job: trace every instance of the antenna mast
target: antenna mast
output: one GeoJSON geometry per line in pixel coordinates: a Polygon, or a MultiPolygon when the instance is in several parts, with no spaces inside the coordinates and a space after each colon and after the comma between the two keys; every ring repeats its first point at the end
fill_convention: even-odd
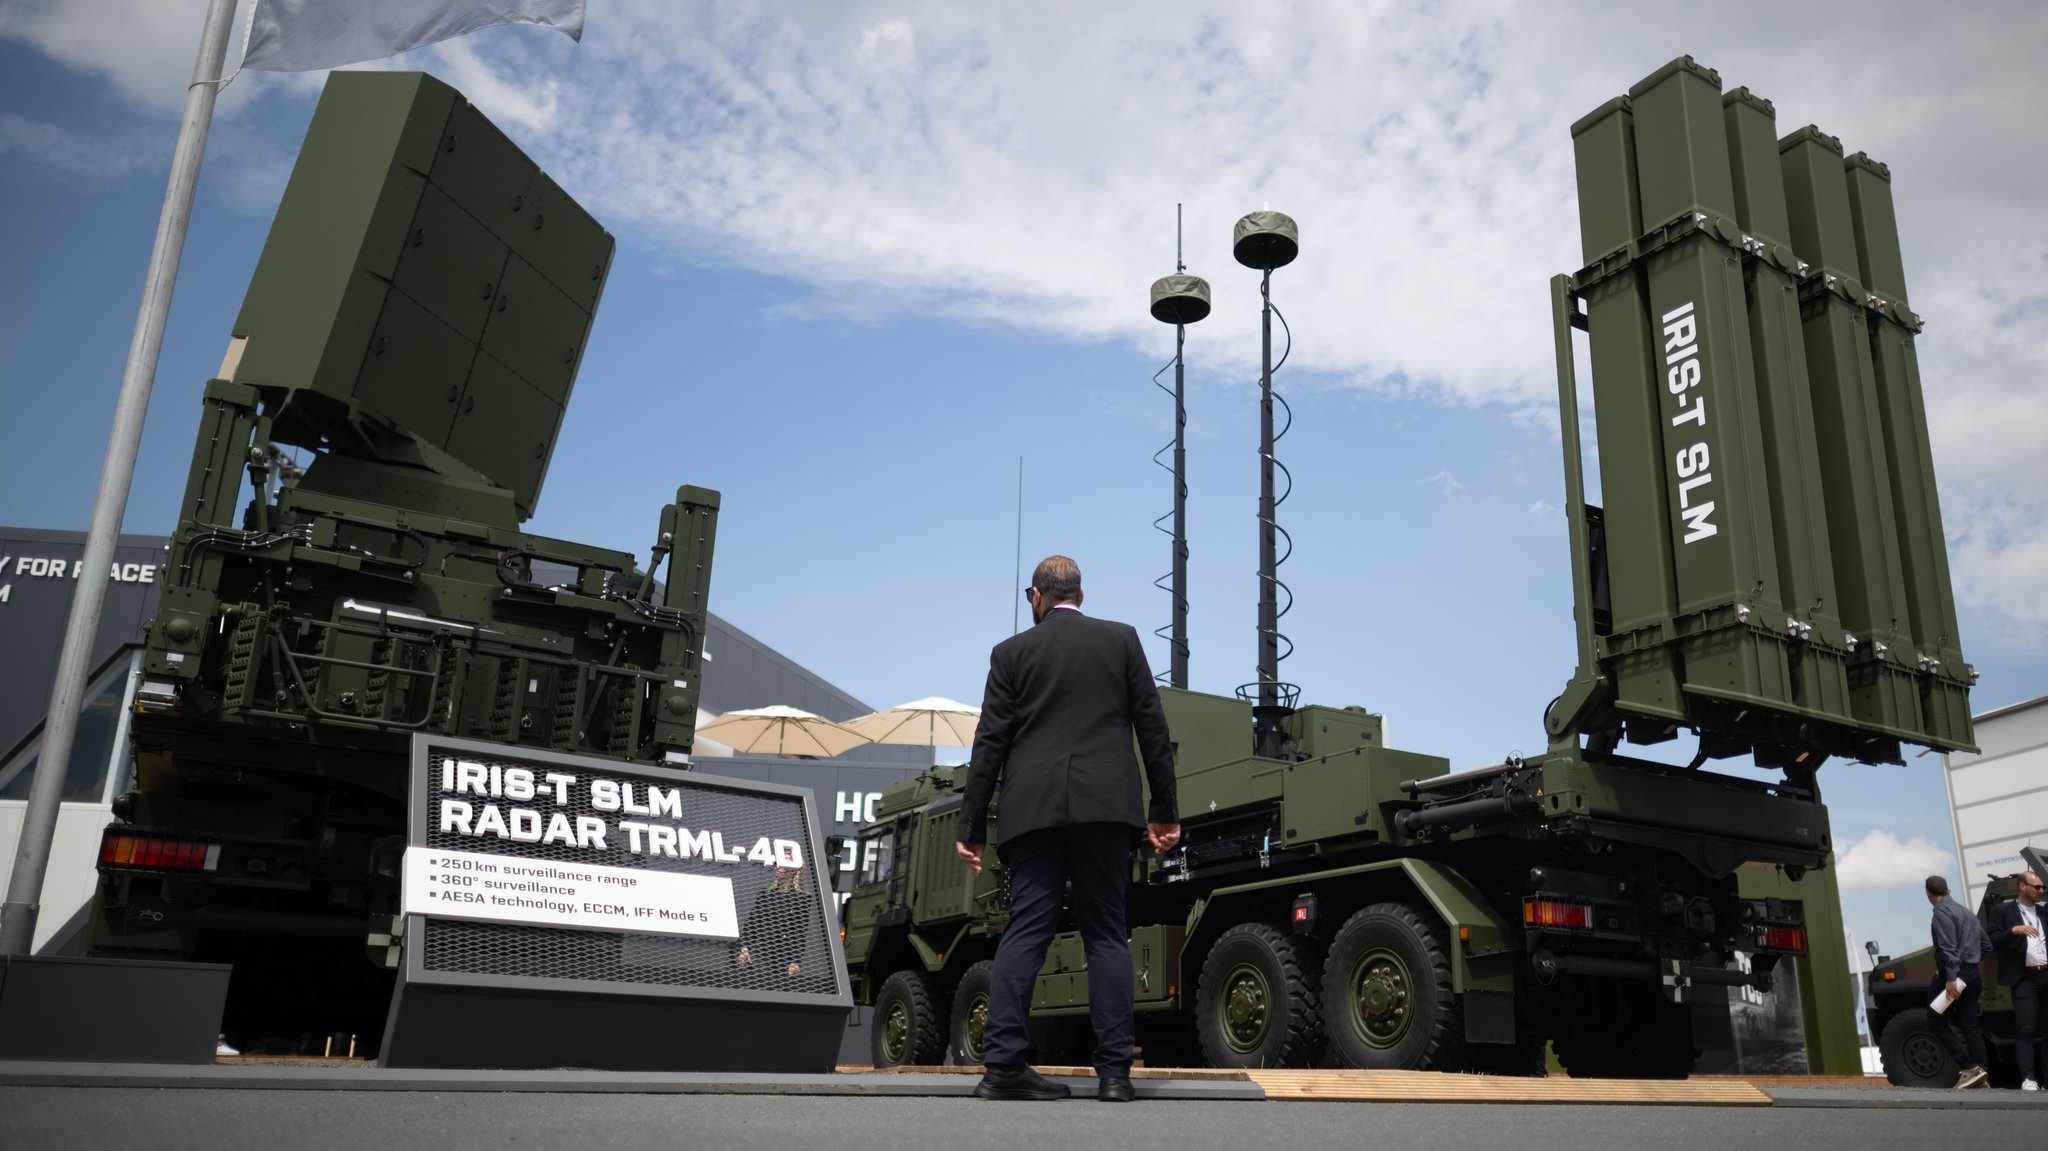
{"type": "MultiPolygon", "coordinates": [[[[1150,309],[1153,318],[1174,325],[1176,340],[1173,368],[1174,439],[1153,455],[1154,462],[1169,468],[1159,457],[1172,452],[1173,510],[1153,522],[1156,528],[1172,537],[1172,568],[1154,584],[1170,592],[1172,607],[1171,624],[1154,632],[1169,640],[1170,664],[1164,679],[1169,686],[1187,688],[1190,649],[1187,637],[1187,577],[1185,437],[1184,348],[1186,325],[1204,319],[1210,312],[1210,287],[1204,279],[1187,275],[1182,250],[1181,204],[1176,206],[1176,273],[1153,282],[1150,309]],[[1163,525],[1170,518],[1171,529],[1163,525]]],[[[1159,377],[1166,371],[1164,366],[1152,377],[1155,385],[1167,391],[1159,377]]]]}
{"type": "MultiPolygon", "coordinates": [[[[1270,301],[1271,271],[1292,262],[1298,254],[1298,228],[1286,214],[1264,210],[1241,217],[1234,229],[1233,256],[1241,265],[1261,270],[1262,324],[1261,424],[1261,489],[1258,510],[1260,545],[1257,681],[1239,688],[1239,695],[1254,701],[1255,753],[1264,756],[1280,756],[1285,737],[1279,721],[1292,711],[1298,697],[1298,688],[1279,680],[1279,663],[1294,647],[1278,629],[1278,620],[1291,606],[1291,592],[1286,605],[1280,604],[1280,593],[1287,590],[1276,571],[1291,552],[1291,539],[1277,523],[1276,510],[1291,491],[1291,477],[1275,456],[1275,444],[1291,424],[1291,410],[1272,388],[1272,376],[1277,367],[1272,354],[1272,321],[1278,316],[1284,329],[1287,323],[1270,301]],[[1273,406],[1278,402],[1288,418],[1276,433],[1273,406]],[[1276,493],[1276,473],[1287,478],[1287,490],[1276,493]],[[1279,551],[1284,540],[1288,550],[1279,551]]],[[[1288,347],[1281,351],[1282,364],[1291,346],[1291,334],[1288,347]]]]}

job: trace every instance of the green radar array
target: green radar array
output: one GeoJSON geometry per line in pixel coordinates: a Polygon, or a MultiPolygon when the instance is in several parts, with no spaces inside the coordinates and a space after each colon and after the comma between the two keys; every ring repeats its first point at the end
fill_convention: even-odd
{"type": "Polygon", "coordinates": [[[1718,73],[1681,57],[1573,125],[1584,269],[1552,282],[1579,632],[1579,671],[1546,718],[1553,742],[1654,743],[1689,727],[1700,734],[1699,760],[1752,753],[1760,764],[1808,771],[1828,756],[1898,763],[1903,742],[1945,750],[1971,747],[1969,689],[1976,676],[1962,656],[1915,348],[1922,321],[1909,309],[1888,168],[1812,126],[1778,137],[1773,105],[1742,88],[1723,94],[1718,73]],[[1585,503],[1571,327],[1586,330],[1603,507],[1585,503]]]}

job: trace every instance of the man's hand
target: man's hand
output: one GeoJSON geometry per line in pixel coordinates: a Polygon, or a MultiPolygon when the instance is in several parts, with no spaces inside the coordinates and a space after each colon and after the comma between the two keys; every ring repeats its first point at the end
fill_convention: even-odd
{"type": "Polygon", "coordinates": [[[1177,845],[1180,839],[1180,825],[1176,823],[1147,823],[1148,837],[1156,854],[1162,855],[1177,845]]]}
{"type": "Polygon", "coordinates": [[[2039,929],[2023,924],[2013,926],[2011,930],[2013,934],[2025,936],[2029,937],[2038,936],[2040,933],[2039,929]]]}
{"type": "Polygon", "coordinates": [[[968,867],[973,874],[978,875],[983,871],[983,861],[984,844],[979,843],[971,844],[964,842],[956,842],[956,850],[964,865],[968,867]]]}
{"type": "Polygon", "coordinates": [[[1958,1001],[1964,992],[1965,985],[1963,980],[1956,978],[1948,983],[1947,988],[1950,1001],[1958,1001]]]}

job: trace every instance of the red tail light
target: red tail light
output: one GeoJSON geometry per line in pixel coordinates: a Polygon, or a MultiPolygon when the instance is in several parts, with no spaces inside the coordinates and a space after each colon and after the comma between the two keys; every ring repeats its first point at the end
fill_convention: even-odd
{"type": "Polygon", "coordinates": [[[1807,939],[1804,927],[1767,925],[1758,930],[1758,944],[1760,949],[1800,954],[1807,953],[1807,939]]]}
{"type": "Polygon", "coordinates": [[[1588,905],[1549,900],[1532,899],[1524,901],[1524,919],[1526,925],[1538,927],[1552,927],[1585,930],[1593,929],[1593,908],[1588,905]]]}
{"type": "Polygon", "coordinates": [[[109,829],[103,833],[99,862],[101,866],[141,869],[198,872],[212,872],[218,869],[221,845],[202,842],[129,834],[109,829]]]}

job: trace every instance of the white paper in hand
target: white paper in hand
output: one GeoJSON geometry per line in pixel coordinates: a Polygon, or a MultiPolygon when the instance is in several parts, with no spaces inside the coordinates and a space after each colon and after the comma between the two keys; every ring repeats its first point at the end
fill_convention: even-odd
{"type": "Polygon", "coordinates": [[[1929,1005],[1929,1009],[1937,1014],[1944,1013],[1953,1001],[1947,988],[1945,987],[1936,994],[1929,1005]]]}

